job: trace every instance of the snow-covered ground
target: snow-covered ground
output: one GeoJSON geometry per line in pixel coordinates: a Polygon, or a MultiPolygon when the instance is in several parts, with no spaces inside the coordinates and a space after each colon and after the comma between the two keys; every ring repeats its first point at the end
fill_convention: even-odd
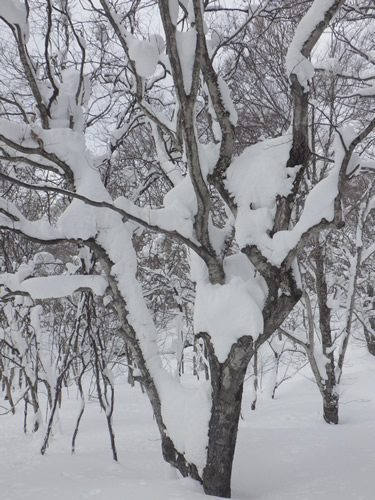
{"type": "MultiPolygon", "coordinates": [[[[233,474],[232,497],[236,500],[372,500],[375,496],[373,482],[375,467],[375,358],[367,354],[364,348],[353,347],[349,354],[341,389],[340,426],[329,426],[322,421],[320,396],[316,387],[309,379],[307,370],[279,386],[275,401],[263,395],[259,395],[257,411],[250,412],[250,389],[246,391],[233,474]]],[[[13,418],[9,415],[0,417],[0,500],[80,500],[87,499],[110,500],[201,500],[205,498],[199,485],[188,479],[181,479],[161,458],[159,438],[148,401],[141,391],[121,384],[117,387],[115,427],[120,463],[112,463],[105,418],[94,401],[88,404],[76,445],[77,451],[73,457],[70,453],[71,437],[79,404],[73,391],[65,399],[60,415],[61,425],[56,431],[46,455],[42,457],[39,452],[41,436],[22,433],[22,407],[13,418]]]]}

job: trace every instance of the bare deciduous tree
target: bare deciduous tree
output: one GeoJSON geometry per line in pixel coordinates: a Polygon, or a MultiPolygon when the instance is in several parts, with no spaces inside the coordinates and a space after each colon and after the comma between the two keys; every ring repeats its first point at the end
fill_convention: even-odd
{"type": "Polygon", "coordinates": [[[27,293],[36,299],[65,296],[78,289],[110,294],[118,316],[120,333],[132,353],[142,384],[149,397],[161,437],[163,457],[183,474],[202,482],[205,493],[229,498],[231,475],[246,368],[255,350],[276,331],[302,296],[294,259],[313,233],[342,224],[341,195],[354,151],[373,132],[375,121],[371,115],[351,133],[344,129],[336,136],[334,165],[326,177],[309,192],[294,221],[301,185],[307,171],[310,157],[309,97],[314,75],[312,51],[345,1],[341,0],[314,0],[298,24],[286,54],[286,70],[290,82],[291,128],[286,134],[256,143],[235,158],[235,129],[237,116],[226,81],[216,71],[215,56],[220,57],[220,48],[243,36],[246,26],[265,16],[272,20],[284,5],[267,0],[241,8],[221,6],[209,2],[166,0],[149,3],[105,0],[81,2],[85,20],[75,16],[79,7],[69,0],[24,2],[7,0],[0,5],[0,16],[12,37],[3,39],[2,67],[9,66],[15,82],[3,73],[1,86],[3,113],[0,123],[1,176],[5,188],[0,201],[0,230],[21,234],[40,245],[86,245],[98,259],[96,274],[23,279],[15,283],[11,274],[3,274],[2,281],[11,291],[27,293]],[[157,331],[137,276],[136,235],[141,229],[171,237],[189,249],[193,279],[196,283],[194,321],[196,336],[204,342],[209,364],[210,381],[189,389],[164,368],[157,347],[157,331]],[[145,157],[142,149],[132,163],[133,198],[121,190],[121,182],[113,196],[107,186],[111,175],[116,175],[115,160],[124,166],[120,176],[126,175],[126,148],[119,148],[124,138],[139,131],[152,139],[153,155],[145,157]],[[53,195],[55,203],[48,216],[31,218],[21,199],[11,200],[8,194],[15,186],[46,203],[53,195]],[[162,205],[151,203],[148,194],[153,173],[162,186],[162,205]],[[193,435],[185,439],[176,421],[183,426],[194,418],[193,435]],[[108,146],[104,151],[100,134],[109,129],[108,146]],[[47,14],[44,24],[38,15],[40,5],[47,14]],[[95,35],[97,43],[85,43],[95,35]]]}

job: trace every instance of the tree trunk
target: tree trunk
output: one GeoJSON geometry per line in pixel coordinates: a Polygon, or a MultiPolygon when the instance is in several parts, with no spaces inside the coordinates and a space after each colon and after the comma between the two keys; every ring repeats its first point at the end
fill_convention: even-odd
{"type": "Polygon", "coordinates": [[[224,363],[220,363],[215,355],[214,350],[209,338],[205,335],[210,363],[212,386],[212,404],[211,417],[209,425],[209,438],[206,467],[203,472],[203,484],[204,492],[208,495],[214,495],[219,497],[230,498],[231,492],[231,476],[241,407],[244,379],[249,361],[253,352],[253,345],[251,337],[242,337],[237,343],[233,345],[230,354],[224,363]]]}
{"type": "Polygon", "coordinates": [[[254,367],[254,376],[253,387],[254,393],[253,398],[251,404],[251,409],[253,412],[256,408],[258,389],[258,350],[256,349],[254,353],[254,359],[253,363],[254,367]]]}
{"type": "Polygon", "coordinates": [[[338,424],[339,420],[338,413],[338,407],[339,397],[335,390],[331,391],[323,392],[323,417],[325,421],[329,424],[338,424]]]}
{"type": "Polygon", "coordinates": [[[132,354],[131,349],[129,349],[125,341],[125,351],[127,360],[128,370],[128,375],[127,380],[130,386],[133,387],[135,386],[134,374],[133,363],[133,358],[132,354]]]}
{"type": "Polygon", "coordinates": [[[371,355],[375,356],[375,337],[369,333],[367,329],[366,330],[365,328],[365,335],[368,351],[371,355]],[[367,336],[366,333],[367,333],[368,333],[367,336]],[[367,332],[366,331],[367,330],[367,332]]]}
{"type": "Polygon", "coordinates": [[[339,396],[337,392],[337,382],[335,370],[335,361],[333,349],[333,337],[331,327],[331,311],[327,304],[328,296],[328,287],[326,278],[325,261],[325,251],[322,245],[319,244],[319,237],[315,241],[316,246],[314,254],[316,265],[316,285],[317,297],[319,308],[319,322],[322,344],[322,353],[327,361],[325,365],[326,375],[326,379],[321,381],[322,386],[321,391],[323,399],[323,417],[326,422],[330,424],[338,424],[338,406],[339,396]]]}
{"type": "Polygon", "coordinates": [[[10,382],[9,381],[8,377],[5,377],[4,375],[3,380],[5,382],[6,388],[6,393],[5,400],[8,400],[10,405],[12,414],[14,415],[15,413],[15,406],[13,400],[12,391],[12,387],[10,382]]]}
{"type": "Polygon", "coordinates": [[[34,413],[34,421],[33,428],[32,432],[35,433],[39,430],[40,426],[40,409],[38,395],[38,393],[37,382],[36,385],[32,384],[30,380],[28,378],[28,382],[30,385],[31,402],[33,407],[34,413]]]}
{"type": "MultiPolygon", "coordinates": [[[[369,319],[369,325],[371,329],[367,328],[365,324],[363,325],[364,327],[364,333],[368,350],[371,355],[375,356],[375,336],[373,333],[375,330],[375,319],[373,315],[373,311],[375,310],[375,302],[373,299],[372,304],[372,308],[371,315],[369,319]]],[[[373,298],[375,294],[372,286],[368,285],[368,295],[372,298],[373,298]]]]}

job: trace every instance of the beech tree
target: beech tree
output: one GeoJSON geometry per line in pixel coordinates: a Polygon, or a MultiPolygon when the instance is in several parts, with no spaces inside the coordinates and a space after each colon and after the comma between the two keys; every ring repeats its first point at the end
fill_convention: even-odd
{"type": "Polygon", "coordinates": [[[160,433],[164,459],[182,473],[202,483],[205,494],[230,497],[231,474],[245,373],[254,351],[276,331],[302,296],[295,258],[313,233],[342,225],[341,195],[356,148],[361,145],[363,154],[375,126],[373,116],[337,131],[333,147],[334,163],[327,175],[313,187],[302,203],[298,195],[309,164],[311,125],[308,112],[310,92],[314,76],[313,51],[331,21],[343,6],[344,0],[315,0],[307,5],[285,57],[292,106],[290,130],[277,137],[261,140],[236,157],[236,113],[226,81],[219,75],[216,63],[224,47],[244,36],[246,27],[261,17],[272,24],[278,11],[292,8],[288,2],[263,1],[232,6],[208,1],[162,0],[155,2],[104,0],[83,0],[78,4],[64,0],[2,0],[0,7],[3,33],[0,51],[1,63],[0,174],[4,187],[0,202],[0,230],[20,234],[41,246],[86,245],[99,261],[92,273],[38,277],[3,274],[0,281],[10,292],[27,294],[34,300],[66,296],[78,290],[110,295],[118,317],[119,335],[124,339],[136,364],[138,376],[151,403],[160,433]],[[164,367],[157,348],[157,328],[145,299],[137,266],[136,240],[142,231],[167,236],[188,249],[191,278],[195,282],[194,335],[204,343],[209,365],[209,380],[188,388],[164,367]],[[127,149],[120,146],[131,133],[150,139],[151,155],[139,149],[128,164],[127,149]],[[30,213],[22,198],[9,196],[16,187],[47,206],[54,200],[51,210],[41,216],[30,213]],[[114,193],[109,182],[116,175],[133,183],[131,195],[118,184],[114,193]],[[146,194],[158,182],[161,195],[157,203],[146,194]]]}

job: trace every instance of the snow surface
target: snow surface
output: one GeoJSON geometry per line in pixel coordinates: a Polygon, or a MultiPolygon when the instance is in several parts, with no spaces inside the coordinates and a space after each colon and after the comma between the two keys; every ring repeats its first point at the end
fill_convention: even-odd
{"type": "MultiPolygon", "coordinates": [[[[307,370],[279,387],[275,401],[260,393],[256,411],[250,412],[250,383],[245,388],[245,395],[233,473],[232,500],[373,500],[373,472],[375,464],[375,396],[373,382],[375,378],[375,358],[367,354],[364,349],[356,347],[350,351],[341,389],[340,425],[331,427],[322,421],[321,401],[317,387],[309,380],[311,373],[307,370]]],[[[88,402],[76,443],[76,455],[70,455],[71,437],[81,402],[73,389],[65,394],[60,412],[60,421],[45,457],[40,455],[41,436],[22,433],[23,408],[19,408],[15,416],[0,416],[0,488],[2,500],[83,500],[87,499],[110,500],[206,500],[200,485],[189,479],[182,479],[161,459],[160,440],[148,401],[138,388],[132,389],[118,378],[114,421],[119,457],[119,464],[112,463],[105,417],[94,400],[88,402]]]]}

